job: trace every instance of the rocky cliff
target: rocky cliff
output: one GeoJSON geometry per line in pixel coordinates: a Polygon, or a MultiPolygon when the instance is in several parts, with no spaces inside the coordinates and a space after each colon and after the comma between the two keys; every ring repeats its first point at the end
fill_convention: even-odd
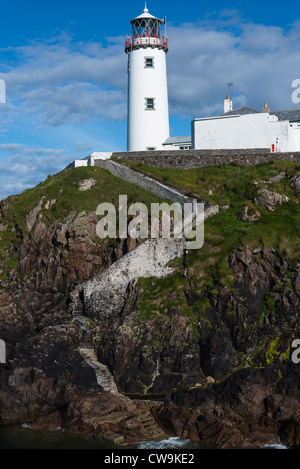
{"type": "Polygon", "coordinates": [[[178,251],[169,265],[168,275],[161,275],[164,266],[144,276],[127,275],[125,271],[114,272],[119,261],[138,252],[139,241],[130,239],[102,241],[96,236],[96,206],[103,200],[117,203],[119,194],[129,194],[130,200],[148,203],[159,200],[131,184],[125,183],[99,168],[79,168],[60,173],[30,191],[4,200],[0,205],[0,255],[2,262],[0,298],[0,333],[7,346],[7,363],[0,368],[0,423],[32,423],[37,428],[57,428],[103,436],[124,444],[160,436],[155,420],[164,432],[221,447],[246,447],[281,441],[290,447],[299,445],[300,412],[299,405],[299,365],[291,360],[293,340],[300,338],[299,317],[300,289],[299,224],[299,167],[295,164],[282,163],[247,168],[230,167],[203,170],[198,188],[208,201],[221,207],[220,213],[205,222],[205,246],[199,251],[178,251]],[[118,388],[108,387],[96,375],[105,369],[118,388]],[[96,354],[93,367],[82,351],[90,348],[96,354]]]}
{"type": "Polygon", "coordinates": [[[93,320],[83,321],[84,310],[82,300],[78,293],[83,282],[99,274],[136,246],[137,240],[130,239],[101,241],[97,236],[96,229],[97,222],[96,209],[101,201],[114,202],[119,194],[127,194],[132,201],[140,200],[146,204],[159,200],[129,184],[122,185],[119,180],[101,169],[87,168],[74,171],[69,170],[56,175],[35,188],[20,195],[3,200],[0,205],[1,240],[0,334],[6,345],[6,364],[0,365],[0,420],[1,424],[28,423],[37,428],[63,428],[67,430],[103,436],[122,443],[124,437],[129,441],[137,441],[155,436],[158,432],[148,427],[150,415],[146,402],[143,411],[117,393],[111,393],[98,383],[95,371],[81,354],[81,345],[89,346],[95,327],[93,320]],[[111,188],[108,195],[106,185],[111,188]]]}

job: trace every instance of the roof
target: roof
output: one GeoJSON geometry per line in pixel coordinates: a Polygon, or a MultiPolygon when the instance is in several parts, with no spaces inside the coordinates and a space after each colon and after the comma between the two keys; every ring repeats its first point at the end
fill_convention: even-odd
{"type": "Polygon", "coordinates": [[[237,108],[232,110],[225,113],[218,114],[218,116],[237,115],[244,115],[249,114],[260,113],[260,111],[257,111],[251,108],[244,106],[243,107],[237,108]]]}
{"type": "MultiPolygon", "coordinates": [[[[290,122],[300,121],[300,109],[296,109],[294,110],[270,111],[269,114],[277,116],[279,121],[292,121],[290,122]]],[[[243,107],[237,108],[231,111],[229,111],[225,113],[220,114],[217,116],[239,115],[244,115],[257,113],[261,114],[261,111],[257,111],[248,107],[244,106],[243,107]]]]}
{"type": "Polygon", "coordinates": [[[164,21],[150,14],[145,3],[145,8],[143,13],[137,17],[132,20],[131,19],[131,23],[136,20],[141,19],[154,19],[160,21],[161,23],[164,21]]]}
{"type": "Polygon", "coordinates": [[[271,110],[270,115],[273,115],[277,116],[279,121],[285,121],[287,120],[292,122],[295,121],[300,121],[300,109],[296,109],[294,110],[290,110],[276,111],[272,111],[271,110]]]}
{"type": "Polygon", "coordinates": [[[167,138],[163,144],[164,145],[180,144],[187,143],[191,143],[191,136],[184,136],[182,137],[171,137],[167,138]]]}

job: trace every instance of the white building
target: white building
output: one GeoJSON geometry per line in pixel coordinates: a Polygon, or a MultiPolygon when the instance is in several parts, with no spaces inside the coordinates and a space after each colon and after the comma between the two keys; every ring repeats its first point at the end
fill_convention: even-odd
{"type": "Polygon", "coordinates": [[[213,117],[203,118],[197,118],[192,121],[191,137],[193,149],[207,149],[211,150],[220,149],[269,149],[273,152],[279,151],[284,152],[291,152],[300,151],[300,110],[280,111],[276,111],[270,112],[266,102],[265,106],[261,112],[245,107],[232,110],[232,103],[228,96],[224,103],[224,113],[213,117]]]}
{"type": "Polygon", "coordinates": [[[145,5],[144,13],[131,21],[133,34],[125,39],[125,51],[128,56],[128,92],[127,151],[163,150],[163,144],[169,136],[169,120],[168,101],[167,78],[166,55],[168,51],[168,41],[166,35],[162,32],[164,21],[151,15],[145,5]]]}

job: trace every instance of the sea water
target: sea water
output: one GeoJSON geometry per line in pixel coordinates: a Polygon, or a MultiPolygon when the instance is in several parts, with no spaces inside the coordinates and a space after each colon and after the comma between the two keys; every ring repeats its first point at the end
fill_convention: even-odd
{"type": "Polygon", "coordinates": [[[137,445],[137,449],[204,449],[209,447],[199,443],[188,440],[184,440],[177,437],[170,437],[170,438],[159,441],[142,442],[137,445]]]}
{"type": "MultiPolygon", "coordinates": [[[[58,429],[54,431],[49,431],[33,430],[30,425],[23,424],[22,426],[18,425],[7,426],[5,425],[0,425],[0,449],[113,449],[124,449],[124,448],[106,440],[97,437],[93,437],[74,434],[58,429]]],[[[163,450],[167,449],[182,450],[190,449],[194,450],[213,449],[213,447],[205,445],[189,440],[185,440],[178,437],[172,437],[159,441],[148,441],[138,443],[134,448],[144,450],[154,449],[152,450],[163,450]]],[[[289,449],[281,444],[270,444],[263,447],[265,449],[289,449]]]]}
{"type": "MultiPolygon", "coordinates": [[[[52,431],[33,430],[30,425],[24,424],[22,426],[18,425],[6,426],[7,425],[0,426],[0,449],[124,449],[124,448],[108,441],[97,437],[92,437],[74,434],[59,429],[52,431]]],[[[177,437],[172,437],[159,441],[141,442],[134,446],[137,449],[152,449],[156,450],[161,449],[202,449],[207,447],[198,443],[188,440],[184,440],[177,437]]]]}
{"type": "Polygon", "coordinates": [[[106,440],[99,438],[79,435],[63,431],[59,429],[51,431],[33,430],[29,425],[23,424],[22,426],[18,425],[14,425],[8,426],[4,425],[0,425],[0,449],[119,449],[120,447],[106,440]]]}

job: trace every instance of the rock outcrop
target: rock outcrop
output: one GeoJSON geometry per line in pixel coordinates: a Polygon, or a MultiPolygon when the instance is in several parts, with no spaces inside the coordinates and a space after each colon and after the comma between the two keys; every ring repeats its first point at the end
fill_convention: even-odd
{"type": "Polygon", "coordinates": [[[165,430],[183,438],[188,438],[221,448],[260,448],[268,444],[284,444],[289,447],[300,447],[300,435],[299,392],[298,388],[299,378],[299,367],[291,364],[280,370],[271,364],[264,369],[254,368],[243,369],[234,373],[222,383],[202,389],[197,389],[187,392],[179,392],[172,394],[169,402],[154,411],[155,416],[165,430]]]}
{"type": "MultiPolygon", "coordinates": [[[[1,284],[0,295],[0,331],[6,347],[6,362],[0,365],[0,424],[28,423],[37,429],[55,429],[60,427],[73,432],[97,435],[110,439],[118,444],[128,443],[156,437],[152,422],[152,433],[142,431],[149,426],[152,418],[149,410],[130,407],[130,400],[117,393],[112,393],[99,383],[94,369],[80,353],[79,345],[90,339],[84,323],[76,320],[75,313],[84,313],[82,299],[78,297],[77,286],[108,267],[130,249],[129,243],[123,240],[113,247],[108,244],[97,243],[96,230],[97,218],[95,213],[71,212],[63,223],[55,222],[48,226],[36,217],[45,201],[43,198],[29,218],[31,235],[24,234],[18,253],[18,268],[12,271],[1,284]]],[[[8,205],[2,200],[2,217],[8,205]]]]}
{"type": "Polygon", "coordinates": [[[249,214],[249,207],[246,205],[245,205],[242,211],[241,218],[242,221],[250,223],[259,219],[260,215],[260,214],[256,209],[253,214],[249,214]]]}
{"type": "MultiPolygon", "coordinates": [[[[237,245],[221,259],[226,272],[230,272],[230,282],[212,270],[208,283],[198,285],[195,279],[195,269],[203,269],[200,261],[191,267],[184,245],[178,240],[159,242],[118,239],[112,243],[99,241],[96,231],[97,217],[94,212],[72,211],[63,219],[47,223],[46,216],[40,217],[40,211],[54,209],[59,202],[52,196],[35,200],[32,211],[23,225],[13,221],[13,233],[19,244],[11,243],[6,251],[0,253],[6,264],[6,275],[1,277],[0,302],[1,338],[6,344],[6,363],[0,365],[0,424],[29,423],[36,428],[57,428],[105,437],[119,444],[159,437],[158,422],[163,432],[222,448],[239,447],[254,447],[280,441],[291,447],[299,447],[300,422],[299,365],[291,360],[291,343],[300,337],[299,319],[300,297],[300,265],[284,249],[280,251],[261,245],[257,238],[257,246],[237,245]]],[[[9,200],[0,202],[1,236],[10,236],[12,221],[7,219],[9,200]]],[[[268,211],[288,200],[283,198],[259,192],[268,211]]],[[[211,254],[217,252],[217,239],[210,233],[214,250],[211,254]]],[[[257,221],[248,219],[247,225],[239,222],[245,229],[257,221]]],[[[218,211],[214,206],[210,206],[210,215],[218,211]]],[[[298,187],[296,178],[293,187],[296,193],[298,187]]]]}
{"type": "Polygon", "coordinates": [[[291,184],[294,191],[295,196],[300,198],[300,174],[296,174],[292,179],[291,184]]]}
{"type": "Polygon", "coordinates": [[[286,195],[277,193],[277,192],[266,190],[268,189],[259,189],[257,198],[255,199],[255,203],[265,208],[269,211],[273,211],[279,206],[286,203],[290,200],[286,195]]]}

